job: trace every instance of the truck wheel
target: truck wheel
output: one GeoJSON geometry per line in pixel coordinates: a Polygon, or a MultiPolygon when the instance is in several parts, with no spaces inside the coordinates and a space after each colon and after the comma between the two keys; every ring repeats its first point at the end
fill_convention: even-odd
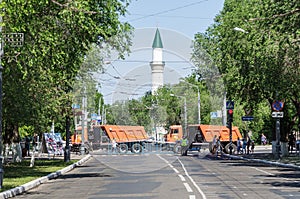
{"type": "Polygon", "coordinates": [[[122,155],[123,154],[127,153],[128,150],[128,146],[125,144],[120,144],[119,147],[119,151],[122,155]]]}
{"type": "Polygon", "coordinates": [[[176,154],[180,154],[181,152],[181,147],[180,143],[176,143],[173,149],[173,152],[176,154]]]}
{"type": "Polygon", "coordinates": [[[138,143],[136,143],[132,145],[131,150],[132,153],[141,153],[142,151],[142,146],[138,143]]]}
{"type": "MultiPolygon", "coordinates": [[[[230,143],[228,143],[225,147],[225,152],[229,154],[230,152],[230,143]]],[[[237,148],[237,146],[236,145],[232,143],[232,154],[234,154],[236,152],[237,148]]]]}

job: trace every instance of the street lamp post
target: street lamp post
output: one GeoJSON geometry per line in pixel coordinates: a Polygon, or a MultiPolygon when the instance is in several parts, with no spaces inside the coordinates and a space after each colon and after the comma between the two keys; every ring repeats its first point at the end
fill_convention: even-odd
{"type": "Polygon", "coordinates": [[[199,87],[195,85],[185,81],[182,81],[185,83],[189,85],[197,88],[197,92],[198,100],[197,104],[198,106],[198,124],[201,124],[201,103],[200,92],[199,87]]]}
{"type": "Polygon", "coordinates": [[[169,94],[172,96],[179,97],[179,98],[183,98],[184,100],[184,132],[185,130],[184,134],[187,135],[187,110],[186,97],[181,96],[177,96],[173,94],[169,94]]]}

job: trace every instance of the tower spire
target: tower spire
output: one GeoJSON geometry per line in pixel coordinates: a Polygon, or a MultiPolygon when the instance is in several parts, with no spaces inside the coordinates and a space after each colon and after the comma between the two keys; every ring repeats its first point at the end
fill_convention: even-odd
{"type": "Polygon", "coordinates": [[[157,27],[156,31],[152,46],[153,50],[152,51],[152,60],[150,63],[152,74],[152,95],[153,93],[154,95],[158,88],[163,86],[163,78],[164,68],[165,64],[163,60],[163,46],[159,30],[157,27]]]}
{"type": "Polygon", "coordinates": [[[152,48],[163,48],[163,46],[159,30],[157,27],[156,31],[152,46],[152,48]]]}

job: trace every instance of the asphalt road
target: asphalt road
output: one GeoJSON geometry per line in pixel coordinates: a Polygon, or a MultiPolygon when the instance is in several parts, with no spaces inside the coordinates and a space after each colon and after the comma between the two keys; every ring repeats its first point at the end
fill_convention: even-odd
{"type": "Polygon", "coordinates": [[[119,155],[99,154],[95,153],[92,158],[82,165],[55,180],[51,180],[15,198],[30,198],[28,199],[41,198],[49,199],[58,198],[113,198],[130,199],[137,198],[141,199],[160,198],[187,198],[191,199],[198,198],[269,198],[300,198],[300,171],[241,160],[235,160],[212,156],[206,152],[201,153],[193,153],[185,157],[165,153],[161,154],[119,155]]]}

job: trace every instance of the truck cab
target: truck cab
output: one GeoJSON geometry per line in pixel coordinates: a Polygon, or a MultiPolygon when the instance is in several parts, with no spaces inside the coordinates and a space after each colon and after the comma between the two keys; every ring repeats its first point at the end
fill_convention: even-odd
{"type": "Polygon", "coordinates": [[[171,126],[170,127],[168,132],[165,136],[165,142],[170,143],[175,143],[181,140],[183,136],[182,126],[180,125],[173,125],[171,126]]]}

